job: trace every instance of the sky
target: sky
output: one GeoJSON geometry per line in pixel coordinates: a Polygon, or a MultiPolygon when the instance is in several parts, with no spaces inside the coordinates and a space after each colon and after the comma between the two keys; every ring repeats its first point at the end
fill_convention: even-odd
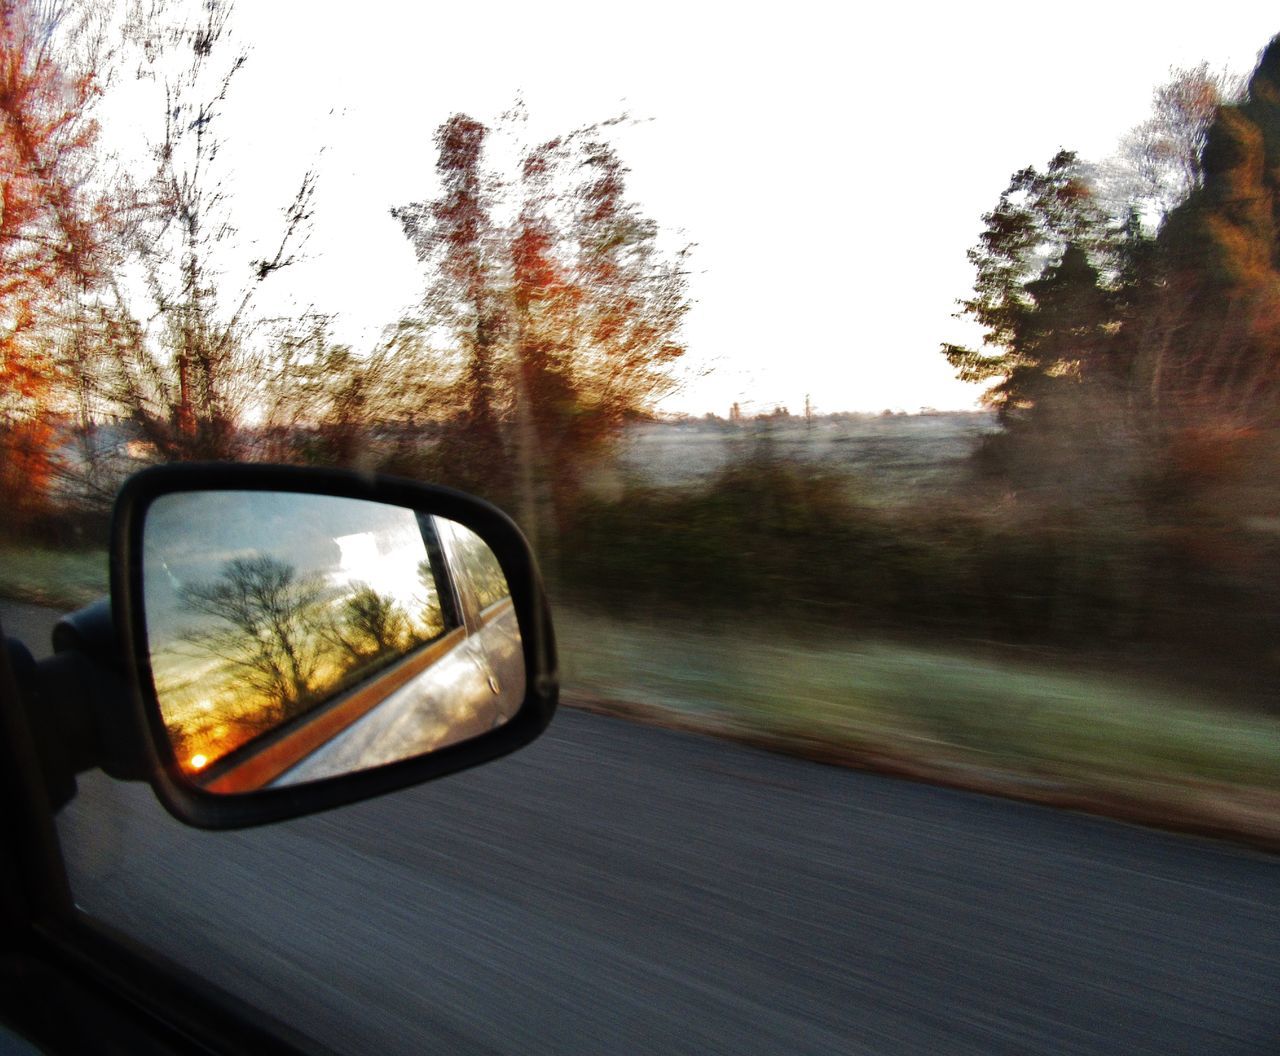
{"type": "Polygon", "coordinates": [[[1046,162],[1061,146],[1102,161],[1126,131],[1149,115],[1152,91],[1176,67],[1200,63],[1246,74],[1280,23],[1274,5],[1077,3],[1070,5],[904,3],[865,8],[801,0],[785,5],[539,3],[273,3],[238,6],[234,33],[251,51],[226,100],[224,153],[238,226],[244,231],[279,230],[279,215],[308,167],[319,172],[313,233],[302,262],[272,277],[262,307],[280,311],[313,307],[338,314],[335,335],[360,350],[415,304],[424,289],[423,273],[389,208],[435,195],[433,131],[455,111],[491,123],[520,96],[528,111],[531,140],[627,112],[635,119],[612,137],[629,168],[629,193],[662,228],[668,246],[694,244],[683,386],[660,409],[681,414],[803,408],[807,394],[817,412],[974,408],[981,389],[958,382],[938,350],[942,341],[976,342],[979,333],[952,314],[973,281],[965,255],[1013,170],[1046,162]]]}
{"type": "Polygon", "coordinates": [[[267,556],[294,566],[299,578],[319,577],[325,585],[344,592],[365,583],[412,612],[422,606],[419,564],[428,556],[414,511],[400,507],[327,495],[240,491],[199,491],[161,496],[148,511],[144,547],[147,620],[155,648],[163,649],[205,620],[182,601],[181,590],[192,585],[217,582],[229,561],[267,556]]]}

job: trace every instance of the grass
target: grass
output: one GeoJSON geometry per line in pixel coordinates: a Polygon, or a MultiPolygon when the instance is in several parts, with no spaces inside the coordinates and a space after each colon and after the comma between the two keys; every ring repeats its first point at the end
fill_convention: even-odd
{"type": "Polygon", "coordinates": [[[703,627],[616,622],[561,609],[555,616],[567,696],[649,705],[708,726],[749,734],[757,741],[809,745],[819,755],[890,757],[1002,779],[1013,778],[1097,792],[1154,795],[1175,802],[1187,788],[1280,794],[1280,718],[1238,712],[1165,690],[1091,673],[1077,674],[917,647],[825,637],[808,639],[731,635],[703,627]]]}
{"type": "Polygon", "coordinates": [[[2,545],[0,549],[0,597],[67,610],[85,605],[108,593],[108,557],[104,550],[72,551],[48,549],[31,546],[2,545]]]}

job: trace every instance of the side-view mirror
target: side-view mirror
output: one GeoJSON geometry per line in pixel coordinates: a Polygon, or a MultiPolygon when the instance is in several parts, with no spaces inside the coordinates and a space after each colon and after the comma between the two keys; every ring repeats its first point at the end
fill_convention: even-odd
{"type": "Polygon", "coordinates": [[[511,752],[541,734],[555,710],[558,687],[551,623],[534,560],[518,528],[496,508],[461,492],[384,477],[315,469],[211,464],[156,467],[131,477],[117,498],[112,541],[112,607],[136,688],[131,719],[150,782],[167,809],[182,821],[207,828],[239,827],[295,816],[450,774],[511,752]]]}

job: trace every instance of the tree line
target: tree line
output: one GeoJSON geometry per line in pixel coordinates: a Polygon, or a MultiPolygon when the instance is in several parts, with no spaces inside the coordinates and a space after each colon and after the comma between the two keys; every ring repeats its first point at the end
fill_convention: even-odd
{"type": "Polygon", "coordinates": [[[136,446],[161,460],[258,458],[387,468],[447,480],[518,507],[530,529],[555,526],[579,490],[582,475],[624,423],[669,390],[683,349],[678,330],[688,304],[682,252],[662,249],[659,228],[628,198],[625,166],[608,139],[613,121],[571,130],[543,142],[525,143],[519,109],[492,127],[457,113],[435,130],[439,194],[402,205],[387,204],[425,269],[422,302],[403,319],[391,320],[374,348],[353,349],[336,342],[326,313],[271,319],[260,306],[265,285],[300,258],[315,215],[317,173],[302,173],[277,231],[236,232],[233,189],[220,167],[227,101],[250,54],[235,41],[229,5],[215,0],[192,14],[180,4],[133,2],[122,15],[101,4],[74,8],[28,0],[4,0],[0,7],[0,171],[5,202],[0,227],[0,486],[12,530],[56,519],[69,501],[100,509],[108,503],[119,476],[93,441],[105,421],[126,421],[136,446]],[[124,166],[105,149],[100,121],[110,90],[132,77],[158,100],[144,168],[124,166]],[[249,234],[269,250],[253,260],[236,259],[237,237],[249,234]],[[503,168],[494,137],[515,141],[514,162],[503,168]]]}
{"type": "MultiPolygon", "coordinates": [[[[1014,174],[994,209],[985,214],[981,242],[968,253],[977,275],[973,293],[959,305],[985,332],[981,350],[945,344],[942,352],[964,380],[992,383],[986,401],[998,410],[1004,432],[993,444],[1007,460],[1003,470],[1016,476],[1019,448],[1041,457],[1055,443],[1131,442],[1162,458],[1167,444],[1190,431],[1227,436],[1276,426],[1280,392],[1276,355],[1277,190],[1273,161],[1280,146],[1280,46],[1270,45],[1239,99],[1223,98],[1228,79],[1211,76],[1205,67],[1183,71],[1155,95],[1164,137],[1141,139],[1131,183],[1118,197],[1098,171],[1069,150],[1059,151],[1043,169],[1030,166],[1014,174]]],[[[1028,471],[1065,472],[1062,460],[1026,458],[1028,471]]],[[[1149,122],[1134,133],[1153,137],[1149,122]]]]}
{"type": "Polygon", "coordinates": [[[580,601],[656,614],[706,614],[764,629],[823,626],[866,633],[942,636],[967,644],[1138,652],[1260,683],[1274,678],[1280,625],[1280,148],[1280,41],[1275,41],[1246,82],[1200,67],[1176,70],[1154,94],[1153,114],[1124,140],[1115,158],[1095,164],[1068,150],[1016,171],[982,220],[981,235],[969,255],[976,281],[957,313],[977,323],[984,340],[978,348],[947,344],[940,350],[963,380],[983,384],[1000,427],[979,445],[948,494],[880,501],[839,466],[805,467],[757,443],[697,492],[633,485],[616,501],[597,500],[570,532],[567,585],[580,601]],[[595,584],[627,585],[605,597],[595,584]]]}
{"type": "Polygon", "coordinates": [[[976,285],[959,309],[984,329],[983,349],[944,346],[943,353],[962,378],[991,383],[987,395],[1003,427],[979,452],[986,479],[1006,497],[1007,518],[1031,533],[1075,536],[1073,562],[1124,566],[1122,590],[1145,620],[1177,622],[1186,634],[1215,642],[1234,639],[1263,658],[1274,655],[1268,643],[1280,623],[1279,522],[1280,394],[1280,38],[1268,44],[1247,83],[1211,73],[1206,66],[1181,71],[1156,93],[1153,116],[1127,140],[1130,181],[1121,186],[1068,150],[1015,174],[990,213],[971,255],[976,285]],[[1119,554],[1098,554],[1086,541],[1104,538],[1119,554]]]}

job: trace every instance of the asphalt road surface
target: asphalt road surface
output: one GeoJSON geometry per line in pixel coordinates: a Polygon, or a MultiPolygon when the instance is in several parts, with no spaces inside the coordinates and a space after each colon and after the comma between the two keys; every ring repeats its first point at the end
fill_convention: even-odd
{"type": "Polygon", "coordinates": [[[508,759],[437,783],[311,818],[242,833],[203,834],[170,820],[144,787],[90,777],[59,823],[79,905],[341,1052],[494,1053],[1196,1054],[1280,1054],[1280,861],[1247,851],[1062,812],[795,761],[719,742],[564,710],[541,741],[508,759]]]}

